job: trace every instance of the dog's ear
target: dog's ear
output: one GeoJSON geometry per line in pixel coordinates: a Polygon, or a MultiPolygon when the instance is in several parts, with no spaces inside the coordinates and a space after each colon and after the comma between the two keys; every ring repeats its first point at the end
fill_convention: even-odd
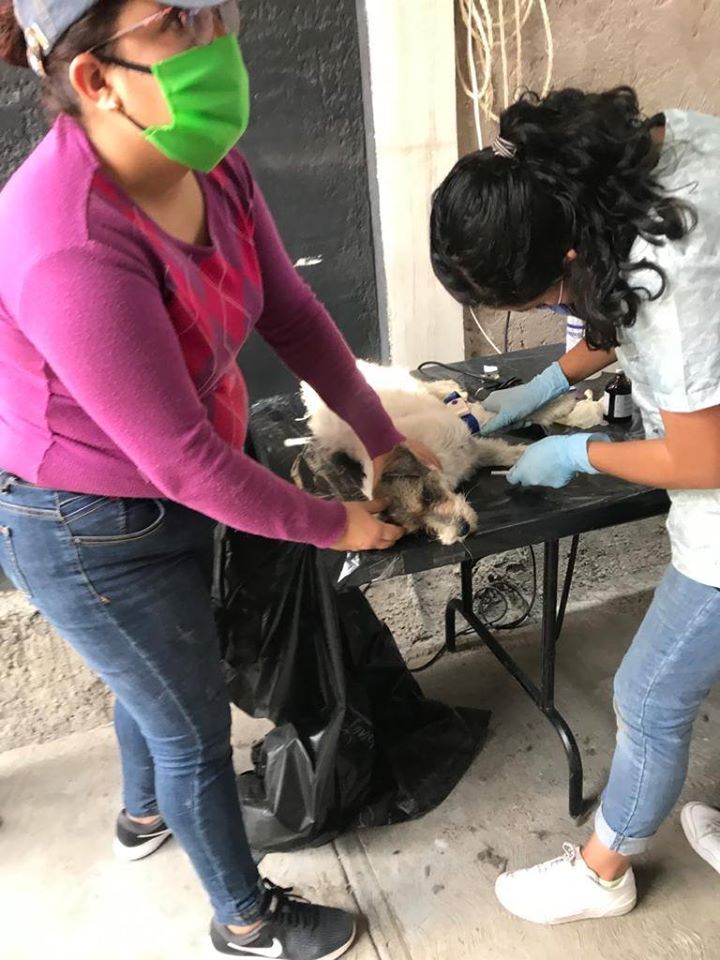
{"type": "Polygon", "coordinates": [[[415,478],[420,479],[426,476],[430,472],[429,468],[424,464],[407,448],[399,445],[390,455],[383,472],[383,479],[394,478],[415,478]]]}

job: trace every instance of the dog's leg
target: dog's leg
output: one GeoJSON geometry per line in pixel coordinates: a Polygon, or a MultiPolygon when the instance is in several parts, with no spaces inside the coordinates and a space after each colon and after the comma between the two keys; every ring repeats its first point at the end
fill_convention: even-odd
{"type": "Polygon", "coordinates": [[[475,441],[476,451],[476,467],[492,466],[507,467],[514,465],[528,447],[522,444],[512,444],[500,439],[479,438],[475,441]]]}
{"type": "Polygon", "coordinates": [[[426,392],[439,399],[443,400],[455,391],[465,398],[467,394],[460,385],[451,380],[437,380],[435,381],[421,381],[426,392]]]}

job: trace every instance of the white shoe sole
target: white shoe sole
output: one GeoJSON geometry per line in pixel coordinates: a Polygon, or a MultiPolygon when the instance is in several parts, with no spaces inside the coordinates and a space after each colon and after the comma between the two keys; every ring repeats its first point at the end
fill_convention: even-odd
{"type": "Polygon", "coordinates": [[[610,911],[603,913],[584,913],[558,919],[543,919],[520,915],[511,910],[503,904],[504,909],[513,916],[524,921],[540,925],[552,926],[591,920],[596,920],[617,918],[628,914],[636,907],[636,899],[627,904],[617,907],[610,911]]]}
{"type": "Polygon", "coordinates": [[[115,857],[119,860],[125,862],[134,862],[142,859],[152,854],[168,840],[173,834],[169,831],[146,842],[140,846],[134,847],[128,847],[121,843],[117,837],[114,838],[112,847],[115,857]]]}
{"type": "Polygon", "coordinates": [[[540,925],[551,926],[590,920],[610,919],[624,916],[633,910],[637,902],[637,893],[629,900],[619,903],[605,912],[586,912],[554,919],[547,919],[539,917],[535,917],[517,912],[507,905],[499,894],[496,886],[496,897],[503,908],[513,916],[524,921],[540,925]]]}
{"type": "Polygon", "coordinates": [[[695,826],[692,820],[691,813],[692,808],[698,804],[691,803],[682,808],[681,815],[681,824],[686,837],[691,847],[697,854],[701,858],[720,874],[720,859],[711,852],[703,849],[695,831],[695,826]]]}
{"type": "MultiPolygon", "coordinates": [[[[355,923],[350,937],[345,944],[333,952],[317,958],[317,960],[337,960],[350,950],[356,940],[358,931],[357,927],[357,923],[355,923]]],[[[209,950],[209,956],[214,958],[231,955],[217,950],[210,939],[209,950]]],[[[246,953],[247,960],[252,960],[252,954],[246,953]]],[[[242,960],[242,956],[239,951],[236,955],[242,960]]],[[[277,960],[286,960],[286,958],[281,957],[277,960]]]]}
{"type": "MultiPolygon", "coordinates": [[[[610,911],[604,913],[590,914],[585,913],[571,917],[556,920],[544,921],[545,925],[561,925],[566,923],[579,922],[585,920],[596,920],[618,918],[626,915],[632,911],[635,907],[637,902],[636,898],[626,904],[617,907],[610,911]]],[[[539,922],[543,923],[543,921],[534,921],[539,922]]]]}

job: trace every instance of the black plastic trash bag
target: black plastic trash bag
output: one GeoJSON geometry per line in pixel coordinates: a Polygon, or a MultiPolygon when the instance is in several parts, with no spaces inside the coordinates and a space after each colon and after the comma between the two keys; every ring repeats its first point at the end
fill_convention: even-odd
{"type": "Polygon", "coordinates": [[[357,589],[338,594],[333,588],[314,548],[230,532],[222,539],[217,589],[220,627],[230,698],[252,716],[270,718],[277,726],[253,751],[254,770],[238,778],[250,846],[259,851],[284,850],[323,843],[350,827],[390,824],[418,817],[441,803],[455,786],[484,742],[489,713],[478,710],[456,710],[425,698],[403,660],[387,627],[378,620],[363,594],[357,589]]]}

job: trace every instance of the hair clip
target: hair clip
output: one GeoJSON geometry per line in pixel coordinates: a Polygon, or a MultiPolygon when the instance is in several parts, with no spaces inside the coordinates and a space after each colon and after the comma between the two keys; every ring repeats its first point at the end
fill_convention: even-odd
{"type": "Polygon", "coordinates": [[[498,135],[491,144],[491,149],[495,156],[511,159],[515,158],[517,154],[517,146],[510,141],[498,135]]]}
{"type": "Polygon", "coordinates": [[[24,32],[26,41],[28,62],[32,70],[40,77],[45,77],[46,73],[44,63],[44,57],[49,48],[49,43],[46,36],[37,24],[31,24],[24,32]]]}

